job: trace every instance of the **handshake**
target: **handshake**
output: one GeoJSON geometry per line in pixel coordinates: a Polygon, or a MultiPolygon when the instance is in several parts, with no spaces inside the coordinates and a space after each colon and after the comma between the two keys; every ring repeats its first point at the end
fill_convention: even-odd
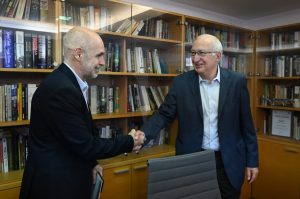
{"type": "Polygon", "coordinates": [[[146,140],[146,138],[144,132],[143,132],[139,130],[135,131],[137,130],[133,129],[129,132],[130,137],[131,135],[134,141],[134,144],[133,151],[135,151],[137,154],[142,147],[142,145],[146,140]]]}

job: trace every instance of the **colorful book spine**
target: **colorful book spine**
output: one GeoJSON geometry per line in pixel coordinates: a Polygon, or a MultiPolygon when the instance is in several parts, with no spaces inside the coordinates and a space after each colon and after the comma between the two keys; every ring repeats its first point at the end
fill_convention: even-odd
{"type": "Polygon", "coordinates": [[[3,40],[4,62],[3,67],[6,68],[13,68],[14,66],[14,31],[12,30],[3,30],[3,40]]]}
{"type": "Polygon", "coordinates": [[[4,57],[3,52],[3,44],[2,40],[3,42],[2,35],[2,29],[0,29],[0,68],[4,67],[3,66],[4,57]]]}

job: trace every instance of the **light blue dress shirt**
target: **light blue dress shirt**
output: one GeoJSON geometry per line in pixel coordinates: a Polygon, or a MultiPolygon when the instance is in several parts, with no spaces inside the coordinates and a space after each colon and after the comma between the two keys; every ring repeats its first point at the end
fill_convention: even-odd
{"type": "Polygon", "coordinates": [[[220,79],[220,70],[218,65],[218,71],[216,77],[210,82],[206,80],[202,79],[199,75],[199,81],[200,89],[202,104],[203,111],[204,127],[204,131],[202,147],[204,149],[208,149],[216,151],[219,151],[219,147],[218,126],[218,107],[219,101],[220,79]]]}

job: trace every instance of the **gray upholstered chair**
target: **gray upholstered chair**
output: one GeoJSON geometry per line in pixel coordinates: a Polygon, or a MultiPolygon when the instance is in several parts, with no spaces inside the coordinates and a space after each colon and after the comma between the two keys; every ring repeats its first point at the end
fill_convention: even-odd
{"type": "Polygon", "coordinates": [[[170,157],[152,159],[148,161],[149,165],[148,188],[148,199],[217,199],[221,198],[216,175],[215,156],[214,151],[204,151],[200,152],[170,157]]]}

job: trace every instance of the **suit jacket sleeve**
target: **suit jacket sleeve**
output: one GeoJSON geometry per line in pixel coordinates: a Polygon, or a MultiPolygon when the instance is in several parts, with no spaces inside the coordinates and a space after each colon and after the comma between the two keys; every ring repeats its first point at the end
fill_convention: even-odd
{"type": "Polygon", "coordinates": [[[50,98],[49,107],[49,116],[50,120],[46,120],[49,122],[55,137],[71,151],[86,159],[93,160],[111,157],[121,153],[132,151],[133,145],[133,141],[132,137],[127,135],[114,139],[104,139],[93,137],[93,126],[90,114],[85,113],[87,109],[85,103],[82,103],[82,94],[74,87],[64,87],[53,92],[50,98]]]}
{"type": "Polygon", "coordinates": [[[256,134],[255,130],[251,113],[250,102],[249,92],[248,91],[246,81],[246,77],[242,78],[241,99],[242,103],[241,104],[241,114],[242,130],[244,141],[246,145],[247,150],[246,151],[246,163],[247,167],[258,167],[258,148],[257,143],[256,134]]]}
{"type": "Polygon", "coordinates": [[[166,127],[169,124],[175,119],[177,113],[176,88],[176,78],[175,78],[172,85],[170,90],[166,97],[164,102],[162,103],[157,112],[156,111],[152,117],[145,123],[141,129],[146,134],[147,138],[148,141],[154,138],[156,138],[161,129],[166,127]]]}

